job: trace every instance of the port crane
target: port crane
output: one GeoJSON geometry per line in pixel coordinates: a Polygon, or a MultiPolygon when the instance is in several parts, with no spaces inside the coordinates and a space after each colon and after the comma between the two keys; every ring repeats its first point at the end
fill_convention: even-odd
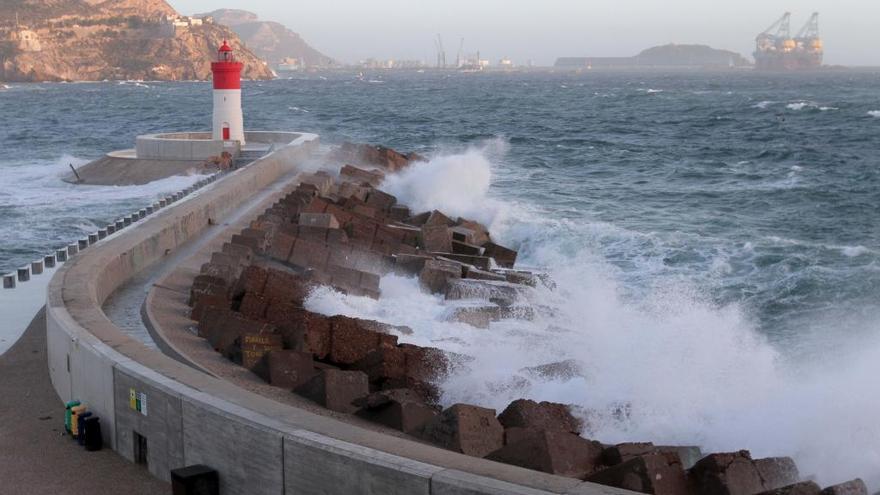
{"type": "Polygon", "coordinates": [[[443,44],[441,35],[439,33],[435,42],[437,53],[437,67],[441,69],[445,69],[447,67],[446,54],[443,44]]]}
{"type": "Polygon", "coordinates": [[[768,50],[783,49],[786,42],[791,40],[790,27],[791,12],[786,12],[783,16],[764,31],[757,36],[757,45],[759,50],[768,50]]]}
{"type": "Polygon", "coordinates": [[[819,25],[818,20],[819,16],[819,12],[814,12],[808,21],[794,38],[799,48],[816,51],[821,51],[823,47],[819,32],[819,25]]]}

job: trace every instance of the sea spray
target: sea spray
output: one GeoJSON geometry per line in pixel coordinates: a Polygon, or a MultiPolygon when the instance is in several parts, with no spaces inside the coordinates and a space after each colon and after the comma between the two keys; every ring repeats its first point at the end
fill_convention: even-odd
{"type": "Polygon", "coordinates": [[[824,485],[862,475],[874,488],[880,484],[877,467],[880,463],[880,403],[872,380],[880,370],[880,342],[867,341],[857,349],[837,350],[823,361],[792,361],[785,339],[771,345],[757,330],[748,310],[738,303],[719,304],[707,295],[706,280],[685,276],[652,280],[654,258],[633,256],[629,274],[607,259],[604,243],[612,236],[634,245],[655,242],[648,236],[598,222],[553,219],[533,205],[515,205],[489,197],[492,164],[485,152],[475,147],[457,155],[441,155],[385,182],[385,188],[418,210],[436,209],[489,222],[505,231],[506,240],[520,248],[522,264],[546,268],[557,284],[555,291],[539,286],[529,297],[529,303],[538,309],[534,319],[494,321],[488,329],[479,329],[448,319],[453,308],[476,301],[451,301],[420,291],[417,279],[388,274],[381,281],[382,297],[378,300],[346,296],[329,289],[317,289],[307,301],[308,309],[326,314],[344,314],[412,327],[413,335],[399,335],[402,342],[431,346],[468,356],[465,366],[442,383],[444,405],[465,402],[501,409],[517,397],[574,404],[588,422],[587,435],[605,442],[644,441],[667,444],[695,444],[710,452],[751,449],[755,456],[788,455],[796,459],[804,476],[815,476],[824,485]],[[541,376],[528,368],[566,360],[574,371],[564,376],[541,376]],[[459,181],[473,180],[473,188],[459,181]]]}

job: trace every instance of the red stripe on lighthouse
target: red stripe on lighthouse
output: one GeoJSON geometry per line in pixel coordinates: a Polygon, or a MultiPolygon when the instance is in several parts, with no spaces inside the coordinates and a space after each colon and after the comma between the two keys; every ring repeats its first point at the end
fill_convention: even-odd
{"type": "Polygon", "coordinates": [[[212,62],[213,84],[214,89],[225,90],[237,90],[241,89],[241,72],[243,68],[243,64],[239,62],[227,62],[212,62]]]}

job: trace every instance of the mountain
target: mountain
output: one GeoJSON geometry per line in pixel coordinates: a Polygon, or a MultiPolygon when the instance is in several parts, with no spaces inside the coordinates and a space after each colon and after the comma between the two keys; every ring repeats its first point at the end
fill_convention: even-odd
{"type": "Polygon", "coordinates": [[[206,80],[211,78],[210,64],[216,57],[217,48],[225,38],[236,48],[236,57],[246,65],[242,77],[252,79],[268,79],[275,76],[267,64],[244,46],[237,35],[226,26],[181,16],[163,0],[1,0],[0,5],[0,80],[29,82],[42,81],[155,80],[206,80]]]}
{"type": "Polygon", "coordinates": [[[300,66],[303,62],[306,66],[329,66],[336,65],[335,61],[317,50],[304,41],[300,35],[279,23],[270,21],[260,21],[257,15],[248,11],[232,9],[222,9],[204,14],[197,14],[196,17],[205,18],[209,17],[213,18],[215,23],[230,26],[241,38],[249,48],[273,65],[289,62],[294,59],[300,66]]]}
{"type": "Polygon", "coordinates": [[[713,68],[746,67],[751,65],[750,61],[741,55],[732,51],[717,49],[704,45],[667,44],[646,49],[635,56],[629,57],[565,57],[557,59],[555,67],[573,69],[594,68],[598,69],[605,68],[713,68]]]}

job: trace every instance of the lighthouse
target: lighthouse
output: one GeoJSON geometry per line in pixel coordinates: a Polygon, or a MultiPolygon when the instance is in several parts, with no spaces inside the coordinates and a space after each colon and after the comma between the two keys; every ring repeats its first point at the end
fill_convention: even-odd
{"type": "Polygon", "coordinates": [[[225,39],[218,51],[218,59],[211,64],[213,79],[213,140],[239,141],[241,145],[245,144],[243,118],[241,102],[241,72],[244,64],[235,60],[234,52],[225,39]]]}

